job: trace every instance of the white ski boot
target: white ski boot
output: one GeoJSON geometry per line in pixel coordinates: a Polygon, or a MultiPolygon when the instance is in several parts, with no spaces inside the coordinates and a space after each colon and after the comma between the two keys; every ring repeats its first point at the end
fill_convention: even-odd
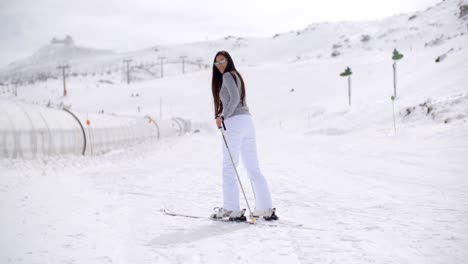
{"type": "Polygon", "coordinates": [[[260,209],[262,210],[255,209],[252,214],[254,218],[258,218],[262,217],[267,221],[277,220],[279,219],[275,212],[276,212],[276,208],[270,208],[266,209],[260,209]]]}
{"type": "Polygon", "coordinates": [[[216,212],[210,216],[211,218],[232,221],[236,221],[240,222],[245,221],[247,220],[244,214],[246,210],[244,209],[243,209],[239,211],[235,211],[225,210],[224,208],[220,207],[216,207],[212,209],[216,212]]]}

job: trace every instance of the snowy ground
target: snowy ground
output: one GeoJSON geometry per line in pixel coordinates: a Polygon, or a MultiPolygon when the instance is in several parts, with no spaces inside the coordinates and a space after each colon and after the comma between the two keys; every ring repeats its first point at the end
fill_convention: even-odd
{"type": "MultiPolygon", "coordinates": [[[[165,208],[198,215],[208,214],[211,207],[221,203],[221,153],[220,142],[214,132],[204,132],[115,152],[96,157],[67,157],[28,161],[0,161],[3,168],[0,190],[2,213],[1,263],[219,263],[220,259],[226,263],[464,263],[468,258],[468,223],[468,185],[466,178],[468,149],[459,147],[460,138],[467,138],[466,130],[447,138],[446,129],[440,128],[435,132],[425,133],[419,130],[417,137],[411,133],[394,136],[353,134],[345,136],[325,134],[284,133],[260,130],[258,136],[263,170],[270,182],[274,201],[281,219],[303,224],[304,228],[281,226],[277,227],[224,223],[164,216],[157,210],[165,208]]],[[[240,170],[243,180],[247,182],[244,171],[240,170]]],[[[248,196],[252,200],[252,193],[248,189],[248,196]]]]}
{"type": "MultiPolygon", "coordinates": [[[[347,106],[346,93],[339,89],[302,89],[295,77],[303,71],[317,72],[311,77],[325,83],[331,62],[312,62],[293,66],[274,66],[244,70],[250,88],[249,101],[256,119],[261,166],[270,183],[274,202],[281,219],[303,224],[304,228],[221,223],[164,216],[158,211],[163,208],[199,215],[210,215],[212,207],[221,205],[221,138],[214,126],[209,105],[209,91],[206,87],[208,72],[166,80],[170,92],[162,93],[168,102],[183,102],[172,106],[172,113],[190,115],[202,132],[143,144],[97,156],[69,156],[28,160],[1,160],[0,205],[2,209],[0,248],[0,263],[219,263],[220,259],[226,263],[420,263],[464,263],[468,258],[468,181],[465,176],[468,169],[468,132],[466,120],[466,93],[460,85],[441,86],[446,90],[436,89],[440,83],[429,79],[424,84],[425,94],[420,96],[410,81],[415,77],[402,72],[401,100],[396,102],[397,134],[393,130],[391,104],[385,93],[372,92],[373,84],[360,83],[364,91],[355,93],[356,101],[351,108],[347,106]],[[282,81],[291,85],[274,84],[267,76],[278,76],[286,69],[292,69],[282,81]],[[426,114],[427,109],[418,105],[432,98],[434,118],[426,114]],[[411,114],[405,117],[406,108],[415,106],[411,114]],[[205,88],[197,93],[193,83],[205,88]],[[185,90],[190,96],[178,97],[185,90]],[[289,92],[291,86],[296,87],[295,92],[289,92]],[[261,86],[261,80],[271,85],[261,86]]],[[[150,82],[133,88],[144,94],[164,91],[150,82]]],[[[386,63],[377,63],[366,69],[372,77],[385,67],[386,63]]],[[[345,79],[337,79],[336,86],[345,89],[345,79]]],[[[466,69],[452,70],[449,79],[466,69]]],[[[245,170],[240,169],[241,176],[248,187],[245,170]]],[[[248,188],[248,198],[253,202],[253,195],[248,188]]],[[[132,103],[122,106],[124,112],[132,103]]],[[[90,102],[82,101],[82,108],[90,102]]],[[[112,99],[102,103],[113,104],[112,99]]]]}
{"type": "MultiPolygon", "coordinates": [[[[164,208],[195,215],[210,215],[212,207],[221,205],[221,136],[214,126],[210,85],[211,72],[206,70],[127,84],[122,83],[121,76],[114,76],[113,84],[99,82],[100,77],[73,78],[69,80],[69,97],[62,99],[60,79],[19,87],[20,100],[38,103],[63,101],[77,111],[94,113],[104,109],[106,113],[159,116],[162,108],[162,117],[179,116],[191,120],[198,132],[115,150],[101,155],[48,157],[31,160],[0,160],[0,263],[233,263],[355,263],[424,264],[449,263],[462,264],[468,262],[468,106],[468,62],[467,34],[460,34],[434,46],[424,47],[422,43],[400,50],[406,56],[398,64],[398,96],[395,102],[396,134],[393,127],[391,95],[393,91],[391,47],[378,44],[367,51],[355,47],[336,58],[310,56],[296,61],[282,58],[277,60],[241,62],[236,65],[246,81],[248,102],[256,122],[260,165],[270,184],[273,201],[281,220],[301,224],[301,228],[286,224],[273,227],[260,223],[253,225],[213,222],[209,220],[169,217],[159,211],[164,208]],[[352,67],[353,105],[348,107],[347,80],[338,76],[348,66],[352,67]],[[450,50],[444,61],[435,64],[434,59],[450,50]]],[[[257,49],[242,50],[242,56],[256,59],[257,49]]],[[[248,187],[245,170],[240,169],[241,178],[248,187]]],[[[247,197],[253,203],[253,193],[247,188],[247,197]]],[[[233,50],[234,59],[241,57],[233,50]]],[[[300,46],[290,46],[292,52],[300,46]]]]}
{"type": "MultiPolygon", "coordinates": [[[[2,263],[219,263],[220,259],[226,263],[464,263],[468,258],[468,200],[467,159],[468,155],[467,94],[460,81],[451,83],[446,80],[458,80],[467,67],[455,67],[467,56],[465,52],[444,64],[444,80],[427,76],[434,66],[429,65],[418,72],[420,79],[412,73],[411,60],[401,66],[401,91],[396,104],[397,134],[393,130],[390,95],[391,87],[375,91],[375,86],[392,78],[380,72],[388,68],[388,62],[376,60],[356,67],[357,71],[365,72],[373,78],[369,83],[356,77],[353,107],[347,106],[345,79],[333,78],[331,72],[345,63],[339,60],[248,68],[244,70],[248,86],[249,103],[256,118],[261,167],[270,182],[274,203],[281,219],[303,224],[303,227],[233,224],[164,216],[158,210],[165,208],[196,215],[210,215],[212,207],[221,205],[221,137],[214,127],[210,105],[209,72],[205,72],[135,85],[132,89],[142,94],[140,99],[145,108],[157,107],[157,95],[163,96],[174,114],[190,117],[201,132],[135,146],[96,156],[70,156],[29,160],[0,160],[2,179],[0,184],[1,217],[0,259],[2,263]],[[432,112],[428,114],[423,102],[431,102],[432,112]],[[301,86],[303,80],[317,85],[301,86]],[[279,83],[272,80],[270,76],[279,76],[279,83]]],[[[100,103],[107,109],[129,111],[134,102],[130,100],[116,109],[111,106],[129,95],[122,87],[114,97],[100,103]]],[[[88,101],[75,99],[77,107],[102,107],[88,101]]],[[[241,176],[247,186],[246,172],[241,168],[241,176]]],[[[252,203],[254,197],[248,187],[247,194],[252,203]]],[[[108,92],[104,89],[95,93],[108,92]]]]}

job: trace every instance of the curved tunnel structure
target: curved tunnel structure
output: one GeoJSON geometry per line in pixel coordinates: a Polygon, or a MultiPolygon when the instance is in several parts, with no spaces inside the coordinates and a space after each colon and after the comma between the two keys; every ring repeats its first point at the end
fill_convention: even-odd
{"type": "Polygon", "coordinates": [[[72,111],[68,109],[59,109],[29,104],[13,100],[0,99],[0,158],[34,158],[38,156],[48,156],[66,154],[80,154],[85,155],[104,152],[110,150],[134,144],[144,140],[179,135],[189,132],[191,128],[190,122],[181,118],[175,118],[157,121],[150,116],[140,117],[131,117],[107,114],[89,113],[81,113],[72,111]]]}

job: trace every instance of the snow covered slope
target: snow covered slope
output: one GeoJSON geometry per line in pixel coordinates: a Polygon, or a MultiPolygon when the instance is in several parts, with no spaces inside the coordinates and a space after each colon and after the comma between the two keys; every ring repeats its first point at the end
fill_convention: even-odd
{"type": "MultiPolygon", "coordinates": [[[[42,104],[50,100],[56,103],[63,102],[82,112],[104,111],[130,115],[181,116],[191,120],[199,133],[113,151],[103,155],[86,157],[68,156],[35,160],[0,160],[0,208],[5,216],[0,219],[0,262],[11,263],[254,263],[465,263],[468,259],[468,178],[468,74],[468,41],[466,16],[460,17],[459,1],[447,0],[427,10],[393,17],[381,21],[354,23],[319,23],[301,31],[282,34],[270,39],[229,39],[216,42],[162,47],[132,53],[132,58],[157,57],[159,52],[174,62],[185,50],[191,58],[200,57],[209,65],[217,49],[226,49],[231,53],[246,82],[248,104],[256,121],[259,157],[262,170],[269,182],[280,219],[303,224],[304,228],[238,225],[163,216],[158,209],[165,208],[198,215],[210,215],[212,207],[221,205],[221,138],[214,125],[210,87],[211,69],[195,65],[183,75],[180,63],[166,65],[164,78],[157,77],[158,65],[146,66],[155,76],[134,70],[139,79],[127,84],[123,73],[115,71],[76,76],[69,79],[69,97],[61,97],[61,80],[51,80],[18,86],[18,100],[42,104]],[[395,103],[396,133],[393,126],[392,100],[393,83],[391,54],[395,47],[405,56],[398,64],[398,95],[395,103]],[[352,68],[352,105],[348,107],[347,80],[338,75],[348,66],[352,68]],[[340,55],[330,56],[335,49],[340,55]]],[[[239,172],[246,188],[249,183],[242,166],[239,172]]],[[[13,99],[5,83],[2,96],[13,99]]],[[[254,200],[253,192],[247,187],[247,198],[254,200]]]]}
{"type": "Polygon", "coordinates": [[[54,38],[50,43],[42,47],[30,57],[11,63],[0,72],[1,77],[9,76],[9,78],[17,80],[32,78],[33,74],[52,74],[58,72],[56,66],[69,64],[78,66],[85,63],[89,63],[89,61],[104,60],[115,53],[111,51],[86,48],[77,46],[74,43],[73,39],[68,35],[64,40],[58,40],[54,38]]]}
{"type": "MultiPolygon", "coordinates": [[[[270,38],[247,38],[228,36],[221,40],[213,41],[164,46],[159,45],[138,51],[118,54],[107,51],[97,50],[75,46],[72,41],[57,41],[43,47],[31,57],[11,64],[0,71],[0,80],[13,80],[20,79],[24,81],[31,79],[35,74],[47,72],[57,76],[59,72],[54,70],[57,65],[66,63],[72,67],[71,71],[77,73],[111,71],[123,68],[123,59],[133,59],[132,65],[142,65],[147,70],[154,73],[149,78],[160,77],[156,74],[159,70],[158,57],[165,57],[169,64],[181,62],[180,56],[187,56],[186,61],[194,66],[192,70],[198,70],[200,65],[204,67],[211,67],[212,56],[216,51],[224,49],[236,53],[238,63],[249,65],[258,65],[266,62],[277,61],[291,62],[301,60],[320,58],[328,58],[332,56],[360,56],[365,55],[372,56],[397,47],[401,49],[417,49],[437,46],[451,39],[461,38],[467,33],[466,16],[461,17],[463,2],[456,0],[448,0],[426,10],[408,14],[402,14],[378,21],[326,23],[315,23],[302,30],[276,34],[270,38]]],[[[180,65],[176,72],[181,73],[180,65]]]]}

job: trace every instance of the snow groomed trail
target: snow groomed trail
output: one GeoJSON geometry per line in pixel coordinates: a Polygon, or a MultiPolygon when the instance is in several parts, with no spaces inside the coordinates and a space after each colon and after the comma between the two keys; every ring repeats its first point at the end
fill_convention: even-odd
{"type": "MultiPolygon", "coordinates": [[[[13,251],[4,253],[7,263],[79,263],[220,263],[259,262],[282,263],[461,263],[466,259],[468,203],[467,184],[463,177],[466,165],[467,150],[457,146],[462,134],[443,141],[426,138],[419,131],[417,137],[380,135],[373,138],[360,134],[337,135],[301,133],[293,134],[269,129],[258,131],[260,163],[272,190],[273,200],[280,218],[302,224],[308,228],[301,229],[287,226],[270,227],[259,225],[246,225],[169,217],[158,212],[162,208],[169,208],[189,214],[210,215],[212,207],[221,204],[221,142],[218,134],[210,131],[184,136],[168,142],[147,144],[94,157],[78,157],[70,156],[39,161],[2,161],[2,166],[6,168],[0,194],[5,212],[1,225],[13,227],[3,231],[1,242],[13,251]]],[[[241,178],[247,183],[245,171],[240,169],[241,178]]],[[[251,189],[247,188],[247,196],[253,201],[251,189]]]]}

